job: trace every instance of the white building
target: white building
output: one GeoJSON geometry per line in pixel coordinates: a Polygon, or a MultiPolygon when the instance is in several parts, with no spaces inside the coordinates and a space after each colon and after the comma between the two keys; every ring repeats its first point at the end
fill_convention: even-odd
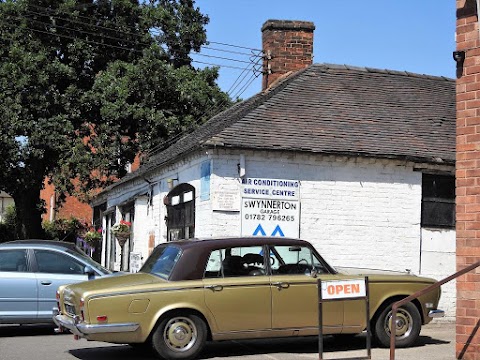
{"type": "MultiPolygon", "coordinates": [[[[267,21],[262,28],[264,51],[272,56],[265,58],[264,88],[262,92],[226,110],[171,146],[153,155],[137,170],[103,191],[93,202],[96,216],[102,219],[105,237],[102,246],[102,262],[110,268],[136,270],[157,243],[180,238],[252,235],[298,237],[311,241],[331,265],[404,270],[441,279],[455,272],[455,200],[454,196],[455,142],[455,82],[451,79],[393,71],[311,63],[314,27],[312,23],[293,21],[267,21]],[[119,245],[111,236],[109,228],[121,218],[133,223],[132,237],[123,249],[123,262],[119,245]],[[286,53],[279,48],[292,50],[286,53]]],[[[441,305],[451,321],[455,315],[455,282],[450,282],[443,290],[441,305]]]]}
{"type": "Polygon", "coordinates": [[[0,191],[0,222],[3,222],[5,219],[5,214],[8,207],[14,205],[14,201],[12,197],[6,193],[2,191],[0,191]]]}

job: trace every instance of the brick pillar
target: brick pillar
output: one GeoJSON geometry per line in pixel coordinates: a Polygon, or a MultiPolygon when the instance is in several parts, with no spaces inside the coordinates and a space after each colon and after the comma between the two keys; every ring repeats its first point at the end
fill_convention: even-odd
{"type": "Polygon", "coordinates": [[[312,64],[313,54],[313,32],[315,28],[313,22],[303,21],[271,20],[267,20],[262,27],[262,46],[264,53],[263,70],[264,72],[262,86],[262,90],[266,89],[277,79],[288,72],[300,70],[312,64]]]}
{"type": "MultiPolygon", "coordinates": [[[[457,271],[480,260],[480,47],[480,43],[476,4],[476,0],[457,0],[457,25],[456,32],[457,50],[456,54],[457,77],[456,88],[457,130],[456,181],[456,223],[457,245],[457,271]]],[[[480,269],[477,269],[457,279],[456,358],[468,360],[480,360],[480,269]]]]}

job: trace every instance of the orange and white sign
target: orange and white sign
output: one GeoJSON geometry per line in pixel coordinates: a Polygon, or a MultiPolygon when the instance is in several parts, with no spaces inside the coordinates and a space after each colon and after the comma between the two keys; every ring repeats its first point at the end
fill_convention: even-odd
{"type": "Polygon", "coordinates": [[[322,287],[321,291],[323,300],[351,298],[362,297],[366,297],[366,287],[364,279],[353,279],[351,280],[344,280],[326,281],[322,281],[321,285],[322,287]]]}

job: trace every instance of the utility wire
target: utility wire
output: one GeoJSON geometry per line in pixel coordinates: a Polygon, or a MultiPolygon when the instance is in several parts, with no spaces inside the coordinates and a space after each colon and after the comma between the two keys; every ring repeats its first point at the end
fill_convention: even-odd
{"type": "Polygon", "coordinates": [[[250,77],[247,83],[233,96],[231,97],[234,98],[240,98],[240,97],[247,89],[253,82],[254,81],[255,81],[257,77],[258,79],[258,75],[257,75],[253,73],[250,77]]]}
{"type": "MultiPolygon", "coordinates": [[[[190,124],[188,128],[169,139],[156,146],[146,153],[150,156],[153,155],[159,151],[164,149],[174,143],[179,139],[195,130],[198,125],[201,125],[205,118],[205,115],[214,113],[226,104],[226,100],[225,100],[216,105],[213,105],[202,114],[196,122],[190,124]],[[211,111],[215,109],[215,112],[211,111]]],[[[26,27],[28,29],[32,31],[41,33],[53,36],[57,36],[66,38],[74,40],[79,39],[74,37],[66,35],[54,33],[26,27]]],[[[232,98],[239,97],[251,84],[257,76],[256,77],[254,73],[250,78],[251,80],[241,88],[241,90],[234,96],[229,96],[232,98]]],[[[122,47],[91,41],[84,40],[85,42],[103,46],[106,46],[123,50],[127,50],[123,47],[122,47]]],[[[139,50],[133,49],[129,50],[134,51],[140,52],[139,50]]],[[[241,69],[245,71],[245,68],[239,68],[241,69]]]]}
{"type": "Polygon", "coordinates": [[[264,50],[259,49],[246,47],[235,45],[230,44],[226,43],[219,42],[209,41],[209,43],[220,45],[222,45],[232,47],[245,49],[250,50],[261,52],[264,50]]]}
{"type": "MultiPolygon", "coordinates": [[[[71,28],[64,26],[32,19],[28,17],[21,17],[20,15],[19,19],[24,19],[36,24],[48,26],[48,27],[62,29],[71,31],[75,33],[85,34],[95,36],[99,36],[104,39],[110,39],[115,41],[131,43],[135,45],[143,45],[148,46],[149,44],[145,43],[141,43],[131,40],[118,38],[102,34],[95,33],[88,31],[71,28]]],[[[221,66],[243,70],[242,73],[248,70],[255,70],[255,66],[258,65],[258,59],[254,65],[252,58],[248,61],[243,61],[224,57],[220,57],[203,54],[192,54],[195,56],[201,56],[232,61],[249,64],[253,64],[252,68],[242,68],[231,66],[202,62],[197,60],[191,59],[192,62],[216,66],[221,66]]],[[[71,39],[75,39],[74,37],[58,33],[44,31],[27,27],[29,30],[60,37],[71,39]]],[[[124,47],[112,45],[113,44],[100,43],[93,40],[82,39],[87,43],[89,42],[97,45],[106,46],[123,50],[127,50],[124,47]]],[[[235,82],[227,92],[229,93],[236,88],[235,85],[239,78],[235,82]]],[[[129,48],[130,51],[141,52],[140,50],[133,48],[129,48]]],[[[253,54],[247,54],[253,57],[260,58],[259,55],[253,54]]],[[[42,14],[35,12],[30,12],[34,14],[42,14]]],[[[246,73],[245,75],[242,80],[245,79],[246,73]]]]}
{"type": "MultiPolygon", "coordinates": [[[[186,129],[173,136],[148,150],[146,153],[147,156],[152,156],[170,146],[175,143],[183,137],[191,133],[198,128],[198,126],[202,125],[205,119],[208,114],[216,114],[218,110],[222,108],[226,104],[226,100],[224,100],[216,105],[212,105],[209,109],[205,110],[203,114],[199,116],[198,120],[193,123],[186,129]]],[[[249,87],[258,76],[252,75],[250,78],[248,83],[243,86],[241,90],[236,94],[237,98],[249,87]]]]}
{"type": "MultiPolygon", "coordinates": [[[[38,9],[46,11],[44,15],[52,16],[65,21],[68,21],[95,27],[101,29],[107,30],[122,34],[134,36],[141,36],[141,35],[127,31],[109,27],[98,25],[93,24],[89,22],[82,22],[77,20],[73,20],[61,17],[57,15],[51,15],[56,13],[54,10],[40,6],[36,5],[30,4],[30,6],[38,9]]],[[[259,52],[263,51],[260,49],[253,48],[231,44],[220,42],[211,41],[207,41],[207,45],[210,44],[214,44],[226,46],[236,48],[249,50],[259,52]]],[[[89,21],[96,18],[86,16],[76,15],[77,18],[85,19],[89,21]]],[[[161,30],[157,28],[152,28],[150,33],[154,33],[154,31],[157,31],[157,37],[161,32],[161,30]]]]}
{"type": "MultiPolygon", "coordinates": [[[[47,8],[35,5],[30,5],[34,8],[45,11],[43,13],[29,10],[26,10],[32,14],[35,14],[41,16],[46,16],[57,19],[76,24],[84,25],[109,31],[115,31],[115,33],[120,33],[143,38],[141,34],[125,31],[85,22],[72,19],[68,19],[57,15],[55,11],[47,8]]],[[[73,29],[65,26],[43,22],[26,17],[25,19],[49,26],[61,28],[79,33],[88,34],[94,36],[99,36],[123,43],[128,42],[137,45],[149,46],[149,44],[142,42],[138,42],[124,38],[119,38],[85,30],[73,29]]],[[[260,53],[256,54],[249,54],[204,46],[202,48],[230,53],[239,55],[252,56],[257,57],[261,56],[261,50],[251,48],[218,42],[209,42],[212,43],[237,48],[254,50],[260,53]]],[[[247,61],[212,55],[203,54],[199,52],[191,55],[197,56],[223,60],[241,63],[249,64],[254,60],[247,61]]],[[[237,69],[243,69],[238,67],[220,64],[198,61],[200,60],[187,59],[194,63],[237,69]]],[[[77,18],[82,18],[91,21],[91,17],[88,17],[77,15],[77,18]]],[[[109,46],[115,48],[119,48],[109,44],[104,44],[104,46],[109,46]]],[[[100,44],[93,40],[89,40],[98,45],[100,44]]],[[[63,35],[55,34],[59,36],[63,35]]],[[[85,41],[89,41],[86,38],[85,41]]]]}
{"type": "MultiPolygon", "coordinates": [[[[192,62],[222,67],[238,69],[242,70],[242,72],[228,91],[227,93],[236,89],[245,79],[248,72],[253,70],[253,73],[247,82],[237,92],[232,98],[239,97],[251,84],[258,76],[254,73],[258,71],[256,67],[261,59],[262,50],[219,42],[209,41],[208,44],[214,44],[256,51],[260,54],[248,54],[241,52],[232,51],[219,49],[206,46],[201,47],[206,49],[240,55],[247,55],[251,57],[258,58],[254,64],[253,59],[246,61],[197,53],[193,54],[196,55],[249,64],[251,67],[242,68],[220,64],[208,63],[191,59],[192,62]],[[243,73],[245,74],[241,80],[239,80],[243,73]]],[[[107,27],[84,22],[76,20],[63,18],[57,15],[51,15],[56,12],[49,9],[34,5],[30,6],[47,11],[47,13],[40,13],[29,10],[29,13],[41,16],[47,16],[68,22],[75,23],[118,33],[122,33],[136,37],[142,37],[142,35],[107,27]]],[[[95,33],[85,30],[73,29],[65,26],[44,22],[26,17],[22,18],[28,20],[44,25],[56,28],[61,28],[78,33],[102,37],[121,42],[129,42],[136,45],[143,45],[147,46],[149,44],[131,40],[95,33]]],[[[155,153],[159,147],[164,148],[189,132],[203,121],[205,114],[212,113],[213,108],[218,109],[226,104],[226,100],[209,108],[204,113],[198,120],[183,131],[164,142],[153,148],[147,153],[151,154],[155,153]]],[[[119,49],[129,51],[141,52],[140,50],[107,44],[91,40],[81,39],[87,43],[119,49]]],[[[31,31],[70,39],[77,40],[77,37],[35,29],[27,27],[31,31]]],[[[77,18],[92,19],[77,14],[77,18]]],[[[151,33],[155,35],[153,31],[151,33]]]]}
{"type": "MultiPolygon", "coordinates": [[[[195,130],[198,126],[202,124],[206,117],[210,114],[214,114],[226,104],[225,100],[216,105],[211,106],[202,113],[197,120],[186,129],[159,144],[148,151],[147,154],[149,156],[153,155],[169,146],[174,143],[182,137],[195,130]]],[[[254,71],[247,84],[246,84],[237,92],[235,96],[232,96],[230,92],[238,87],[242,83],[249,71],[254,70],[254,67],[258,65],[260,58],[256,63],[249,67],[244,68],[242,72],[231,87],[227,92],[232,99],[239,98],[260,74],[261,73],[256,74],[254,71]],[[245,74],[239,83],[239,80],[244,72],[245,74]],[[238,82],[238,83],[235,87],[235,85],[238,82]]]]}
{"type": "MultiPolygon", "coordinates": [[[[27,26],[25,28],[31,31],[48,35],[55,37],[55,36],[68,39],[75,40],[81,40],[88,44],[117,49],[127,51],[134,51],[132,52],[142,53],[142,51],[131,47],[125,47],[99,42],[94,40],[90,40],[83,38],[76,37],[58,33],[31,28],[27,26]]],[[[245,68],[216,63],[199,61],[200,60],[191,59],[191,62],[205,65],[209,65],[217,67],[235,69],[242,70],[245,68]]],[[[224,59],[232,61],[238,61],[238,62],[250,64],[250,62],[244,61],[240,61],[235,59],[231,59],[220,57],[211,56],[203,54],[193,54],[194,56],[198,55],[211,58],[224,59]]],[[[28,19],[35,22],[47,25],[51,25],[53,27],[65,28],[65,27],[58,25],[53,25],[28,18],[17,17],[18,20],[24,19],[28,19]]],[[[127,39],[115,39],[120,41],[124,41],[127,39]]],[[[133,44],[139,45],[139,43],[134,43],[133,41],[129,41],[133,44]]],[[[75,29],[74,31],[82,33],[83,32],[75,29]]],[[[66,28],[67,29],[73,30],[74,29],[66,28]]]]}
{"type": "Polygon", "coordinates": [[[237,78],[227,92],[227,93],[231,94],[231,92],[235,90],[243,81],[249,72],[251,71],[255,74],[258,70],[255,68],[260,65],[259,64],[259,63],[262,59],[263,58],[259,58],[258,60],[249,67],[246,67],[242,72],[237,78]]]}
{"type": "MultiPolygon", "coordinates": [[[[85,30],[83,30],[67,27],[66,26],[49,23],[38,20],[32,19],[28,17],[24,17],[20,16],[20,17],[40,25],[45,25],[54,28],[68,30],[73,32],[95,36],[99,36],[100,38],[113,40],[122,43],[126,42],[131,44],[149,46],[150,44],[143,42],[138,42],[134,40],[130,40],[125,38],[120,38],[106,35],[85,30]]],[[[218,56],[210,55],[200,53],[196,53],[193,55],[204,57],[216,59],[226,60],[228,61],[249,64],[252,62],[230,58],[218,56]]],[[[41,15],[41,14],[34,12],[29,11],[32,13],[41,15]]],[[[251,54],[243,54],[245,55],[252,56],[251,54]]],[[[54,33],[58,36],[60,34],[54,33]]],[[[216,49],[218,51],[222,50],[216,49]]],[[[259,56],[258,54],[254,56],[259,56]]]]}
{"type": "MultiPolygon", "coordinates": [[[[85,30],[81,30],[60,25],[45,22],[26,17],[23,19],[25,19],[40,25],[46,25],[52,28],[62,29],[71,31],[75,33],[85,34],[88,35],[97,36],[104,39],[109,39],[120,42],[126,42],[138,45],[142,45],[149,46],[149,44],[148,43],[138,42],[133,40],[129,40],[124,38],[120,38],[106,35],[85,30]]],[[[59,35],[56,33],[51,33],[57,35],[59,35]]]]}

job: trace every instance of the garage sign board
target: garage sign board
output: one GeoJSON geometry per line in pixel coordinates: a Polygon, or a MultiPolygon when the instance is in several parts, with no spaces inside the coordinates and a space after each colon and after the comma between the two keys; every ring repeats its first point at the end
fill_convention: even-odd
{"type": "Polygon", "coordinates": [[[268,179],[257,178],[246,178],[242,180],[241,197],[241,236],[264,236],[291,237],[295,238],[299,237],[300,211],[299,192],[300,182],[296,180],[268,179]]]}

